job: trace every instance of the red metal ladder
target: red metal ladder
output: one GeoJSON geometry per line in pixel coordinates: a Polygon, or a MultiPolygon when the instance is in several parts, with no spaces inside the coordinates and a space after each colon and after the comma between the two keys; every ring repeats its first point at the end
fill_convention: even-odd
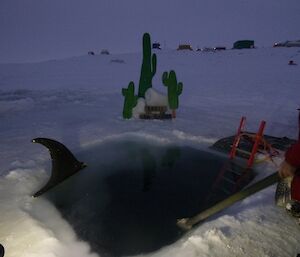
{"type": "Polygon", "coordinates": [[[258,148],[261,142],[263,137],[263,132],[266,124],[265,120],[261,121],[259,129],[254,138],[255,138],[254,143],[252,149],[250,153],[246,152],[249,156],[246,167],[239,165],[233,161],[236,156],[237,152],[239,151],[243,152],[243,150],[239,149],[239,144],[242,138],[246,134],[243,134],[246,121],[246,117],[242,117],[236,134],[234,138],[231,150],[229,155],[229,159],[223,166],[220,171],[218,176],[213,185],[212,190],[213,188],[213,192],[219,188],[221,183],[223,185],[221,189],[225,194],[230,194],[236,191],[242,180],[246,178],[249,174],[253,165],[258,148]]]}
{"type": "MultiPolygon", "coordinates": [[[[251,153],[247,162],[247,168],[251,168],[254,162],[255,156],[257,152],[259,146],[262,141],[263,137],[263,133],[266,123],[264,120],[262,120],[258,131],[255,135],[255,140],[252,148],[251,153]]],[[[243,151],[238,148],[240,140],[244,134],[242,129],[244,128],[246,120],[246,117],[242,117],[238,129],[237,133],[234,140],[230,154],[230,156],[229,156],[231,160],[236,156],[236,152],[239,151],[243,151]]]]}

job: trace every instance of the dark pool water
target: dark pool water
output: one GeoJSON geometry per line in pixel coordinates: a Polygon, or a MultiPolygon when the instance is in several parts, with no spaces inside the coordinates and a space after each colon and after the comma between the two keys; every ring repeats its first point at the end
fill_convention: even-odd
{"type": "Polygon", "coordinates": [[[223,192],[216,197],[211,198],[212,187],[219,173],[227,158],[211,152],[202,151],[194,148],[171,145],[164,146],[144,142],[124,141],[102,144],[77,154],[75,154],[78,159],[87,163],[88,167],[78,173],[44,195],[56,206],[66,220],[71,224],[79,238],[89,243],[93,251],[98,252],[102,256],[123,256],[151,252],[174,242],[185,233],[176,226],[176,220],[179,218],[192,216],[226,196],[223,192]]]}

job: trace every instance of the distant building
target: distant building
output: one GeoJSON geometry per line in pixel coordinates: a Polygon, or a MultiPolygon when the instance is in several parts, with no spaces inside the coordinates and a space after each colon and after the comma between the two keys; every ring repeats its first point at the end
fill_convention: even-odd
{"type": "Polygon", "coordinates": [[[153,43],[152,46],[153,49],[161,49],[160,43],[156,42],[157,43],[153,43]]]}
{"type": "Polygon", "coordinates": [[[291,65],[298,65],[292,60],[290,60],[288,64],[291,65]]]}
{"type": "Polygon", "coordinates": [[[100,54],[105,55],[109,55],[110,54],[108,50],[106,49],[102,49],[104,50],[101,50],[100,54]]]}
{"type": "Polygon", "coordinates": [[[211,47],[205,47],[201,48],[197,48],[196,52],[197,51],[206,52],[215,52],[215,49],[211,47]]]}
{"type": "Polygon", "coordinates": [[[290,41],[278,42],[273,45],[273,47],[300,47],[300,40],[296,40],[294,41],[290,41]]]}
{"type": "Polygon", "coordinates": [[[214,47],[214,50],[218,51],[221,50],[226,50],[226,47],[218,46],[219,47],[214,47]]]}
{"type": "Polygon", "coordinates": [[[234,49],[241,49],[248,48],[252,48],[256,47],[254,45],[254,41],[252,40],[238,40],[240,41],[236,41],[233,46],[234,49]]]}
{"type": "Polygon", "coordinates": [[[180,44],[177,49],[178,50],[191,50],[192,51],[193,50],[190,44],[180,44]]]}

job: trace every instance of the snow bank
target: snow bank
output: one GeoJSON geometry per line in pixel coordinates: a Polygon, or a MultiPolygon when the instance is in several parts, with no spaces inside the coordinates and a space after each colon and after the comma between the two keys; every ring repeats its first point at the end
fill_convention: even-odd
{"type": "MultiPolygon", "coordinates": [[[[45,163],[49,158],[48,152],[40,146],[31,144],[30,139],[37,137],[50,137],[63,142],[76,152],[91,144],[96,144],[109,138],[126,136],[139,137],[141,141],[146,139],[164,144],[173,143],[207,149],[214,140],[235,134],[241,115],[247,116],[246,130],[257,131],[261,119],[267,120],[266,134],[295,138],[298,132],[297,113],[299,106],[300,65],[290,66],[287,62],[292,58],[296,63],[300,64],[299,49],[281,49],[264,48],[248,50],[230,50],[212,54],[196,52],[185,54],[174,51],[158,51],[158,75],[172,67],[178,74],[185,87],[176,119],[171,121],[123,120],[122,115],[123,100],[120,89],[134,78],[138,79],[141,56],[137,54],[119,55],[112,58],[120,58],[126,61],[121,65],[111,65],[110,60],[97,56],[93,58],[79,57],[36,64],[21,64],[1,65],[0,74],[1,87],[0,108],[0,156],[0,241],[6,248],[8,256],[60,256],[94,256],[85,242],[79,242],[71,228],[66,222],[48,202],[30,198],[31,193],[46,180],[45,163]],[[14,90],[26,90],[17,97],[14,90]]],[[[284,211],[274,206],[273,198],[275,188],[272,187],[235,205],[209,220],[174,244],[147,256],[295,256],[299,253],[300,229],[295,220],[286,215],[284,211]]],[[[265,176],[276,169],[271,164],[270,168],[260,167],[260,177],[265,176]]],[[[156,75],[152,85],[161,85],[160,77],[156,75]]]]}
{"type": "Polygon", "coordinates": [[[95,257],[99,255],[90,253],[90,247],[85,243],[79,241],[69,224],[63,219],[59,213],[50,203],[43,199],[37,198],[33,198],[30,196],[37,187],[40,186],[41,180],[44,183],[47,177],[44,171],[37,167],[35,161],[31,161],[27,163],[21,163],[20,167],[13,169],[4,177],[0,177],[0,204],[1,208],[0,231],[0,242],[4,245],[6,252],[5,257],[17,257],[21,256],[28,257],[50,257],[55,256],[59,257],[72,256],[86,256],[95,257]]]}

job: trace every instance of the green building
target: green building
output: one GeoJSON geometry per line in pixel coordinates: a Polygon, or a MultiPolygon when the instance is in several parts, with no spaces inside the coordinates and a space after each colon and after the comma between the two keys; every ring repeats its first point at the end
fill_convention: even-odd
{"type": "Polygon", "coordinates": [[[252,40],[238,40],[240,41],[236,41],[233,46],[234,49],[239,49],[250,48],[254,48],[254,41],[252,40]]]}

